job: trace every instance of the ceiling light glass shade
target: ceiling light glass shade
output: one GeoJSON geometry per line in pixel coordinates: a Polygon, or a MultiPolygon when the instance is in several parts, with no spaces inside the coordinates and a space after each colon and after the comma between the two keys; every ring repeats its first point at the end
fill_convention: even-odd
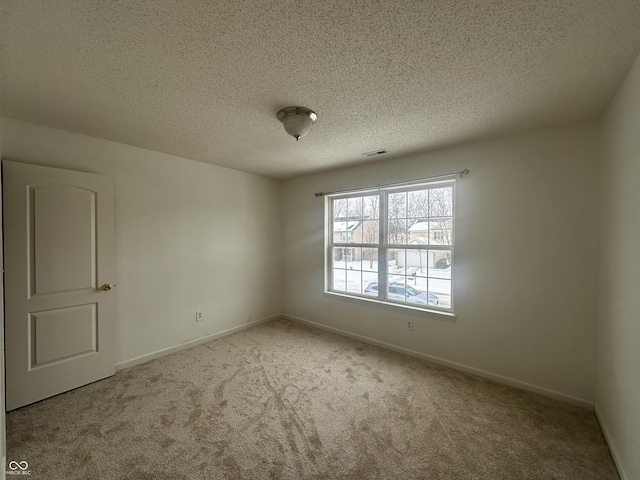
{"type": "Polygon", "coordinates": [[[308,108],[302,107],[288,107],[279,111],[277,114],[278,119],[282,122],[284,127],[288,134],[299,140],[299,138],[305,136],[310,131],[311,127],[317,120],[317,114],[308,108]]]}

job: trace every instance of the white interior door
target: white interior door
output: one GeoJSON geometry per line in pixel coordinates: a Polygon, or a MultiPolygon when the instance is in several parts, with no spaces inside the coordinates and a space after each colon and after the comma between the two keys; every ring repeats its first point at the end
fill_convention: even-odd
{"type": "Polygon", "coordinates": [[[115,292],[111,289],[114,281],[113,218],[113,185],[109,178],[92,174],[3,161],[3,187],[5,278],[6,409],[11,410],[98,380],[113,375],[115,370],[114,327],[115,292]]]}

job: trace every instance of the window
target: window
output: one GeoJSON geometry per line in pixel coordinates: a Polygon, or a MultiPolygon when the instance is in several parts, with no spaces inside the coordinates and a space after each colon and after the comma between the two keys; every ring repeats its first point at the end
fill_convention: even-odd
{"type": "Polygon", "coordinates": [[[351,232],[339,232],[340,236],[340,241],[344,243],[352,242],[353,240],[353,233],[351,232]]]}
{"type": "Polygon", "coordinates": [[[368,298],[387,303],[428,310],[453,311],[452,269],[454,246],[454,196],[455,180],[408,187],[383,189],[373,192],[334,195],[326,197],[329,222],[327,236],[327,291],[360,298],[368,298]]]}

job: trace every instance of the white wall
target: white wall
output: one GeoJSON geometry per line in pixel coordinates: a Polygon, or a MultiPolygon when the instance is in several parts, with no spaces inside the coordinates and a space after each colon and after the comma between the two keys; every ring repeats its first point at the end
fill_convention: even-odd
{"type": "Polygon", "coordinates": [[[640,56],[608,109],[603,121],[603,146],[604,153],[603,172],[601,273],[600,292],[602,298],[598,334],[597,412],[623,479],[640,479],[640,242],[640,56]]]}
{"type": "Polygon", "coordinates": [[[560,128],[537,131],[501,139],[288,180],[283,186],[283,210],[284,314],[345,331],[467,367],[472,371],[588,405],[595,398],[595,363],[599,221],[600,125],[595,122],[560,128]],[[338,190],[459,171],[468,167],[472,172],[457,184],[455,294],[457,320],[452,323],[425,317],[417,317],[355,301],[347,301],[323,294],[323,199],[314,197],[314,192],[338,190]],[[414,331],[404,330],[406,319],[414,319],[414,331]]]}
{"type": "Polygon", "coordinates": [[[121,363],[155,351],[281,313],[281,223],[280,218],[281,182],[263,177],[95,138],[8,119],[1,119],[0,126],[4,159],[95,173],[113,177],[115,186],[116,283],[117,300],[117,362],[121,363]],[[204,311],[204,322],[195,323],[195,309],[204,311]]]}

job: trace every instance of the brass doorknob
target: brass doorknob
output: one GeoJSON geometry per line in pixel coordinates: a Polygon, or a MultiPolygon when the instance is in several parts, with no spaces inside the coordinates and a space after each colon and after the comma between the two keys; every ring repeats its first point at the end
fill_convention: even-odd
{"type": "Polygon", "coordinates": [[[114,287],[111,284],[107,283],[103,285],[102,285],[101,289],[105,291],[108,291],[112,289],[114,287]]]}

